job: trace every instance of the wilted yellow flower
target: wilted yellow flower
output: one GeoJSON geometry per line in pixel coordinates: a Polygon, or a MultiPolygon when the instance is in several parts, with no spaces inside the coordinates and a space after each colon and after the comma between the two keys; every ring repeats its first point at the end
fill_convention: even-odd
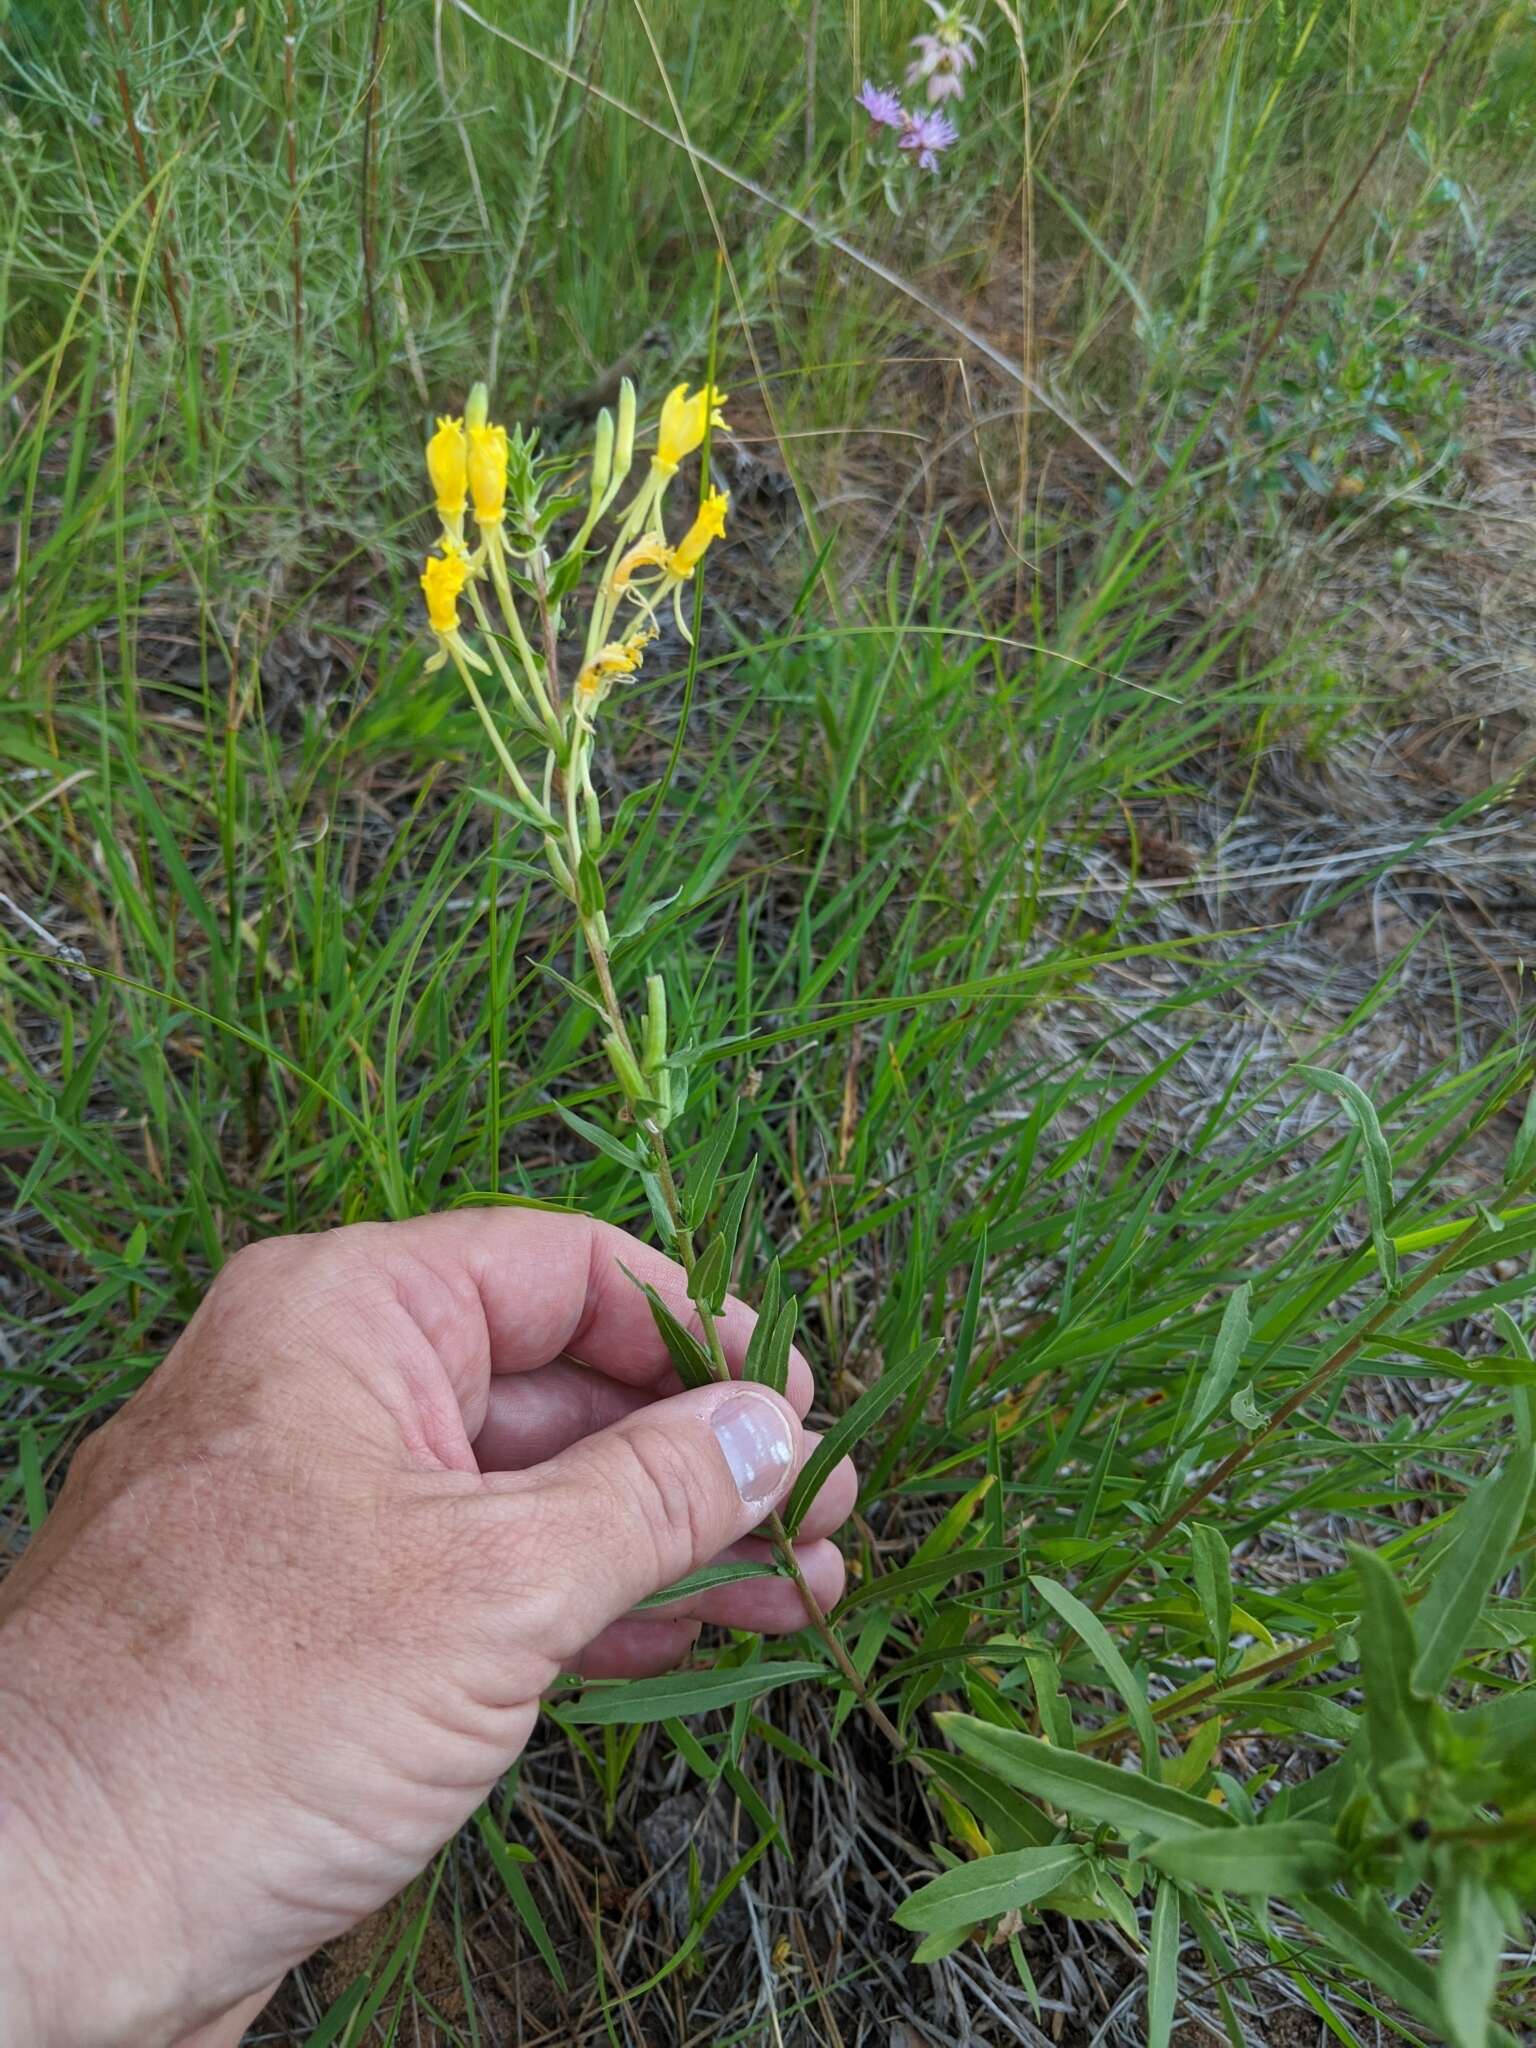
{"type": "Polygon", "coordinates": [[[439,415],[436,432],[427,443],[426,458],[429,476],[436,494],[437,511],[445,522],[461,520],[465,511],[468,482],[466,439],[461,418],[439,415]]]}
{"type": "Polygon", "coordinates": [[[635,573],[645,567],[666,567],[670,552],[663,533],[652,533],[646,535],[626,552],[615,566],[609,581],[613,593],[621,593],[627,589],[635,573]]]}
{"type": "Polygon", "coordinates": [[[468,579],[468,565],[461,553],[428,556],[420,582],[426,598],[430,626],[439,635],[454,634],[458,627],[457,601],[468,579]]]}
{"type": "Polygon", "coordinates": [[[500,425],[479,425],[468,428],[467,476],[477,520],[482,525],[493,525],[502,519],[507,479],[508,441],[505,427],[500,425]]]}
{"type": "Polygon", "coordinates": [[[634,673],[640,668],[645,648],[655,636],[650,630],[642,629],[630,635],[622,642],[608,642],[579,673],[575,688],[577,709],[588,713],[601,702],[617,677],[634,673]]]}
{"type": "Polygon", "coordinates": [[[666,565],[670,574],[680,579],[690,576],[713,539],[723,536],[725,529],[725,518],[729,503],[728,494],[712,489],[705,498],[690,528],[668,557],[666,565]]]}
{"type": "Polygon", "coordinates": [[[687,384],[680,384],[671,391],[663,403],[654,466],[663,477],[674,475],[682,460],[702,444],[708,426],[725,429],[726,423],[719,409],[727,395],[708,383],[690,397],[687,384]]]}

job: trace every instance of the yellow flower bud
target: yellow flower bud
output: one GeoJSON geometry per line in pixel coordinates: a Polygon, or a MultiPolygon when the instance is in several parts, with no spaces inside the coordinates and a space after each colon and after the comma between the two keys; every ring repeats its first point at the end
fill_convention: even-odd
{"type": "Polygon", "coordinates": [[[440,635],[454,633],[458,627],[457,600],[468,579],[468,565],[461,553],[428,556],[420,582],[426,598],[430,626],[440,635]]]}
{"type": "Polygon", "coordinates": [[[480,425],[469,428],[467,467],[469,489],[472,494],[477,521],[482,525],[494,525],[502,519],[507,480],[508,452],[507,434],[503,426],[480,425]]]}
{"type": "Polygon", "coordinates": [[[727,396],[708,383],[690,397],[687,384],[680,384],[671,391],[663,402],[654,467],[665,477],[673,476],[683,459],[702,444],[708,426],[725,429],[726,423],[719,409],[727,396]]]}
{"type": "Polygon", "coordinates": [[[468,482],[466,442],[461,419],[439,415],[436,432],[427,443],[426,458],[429,476],[436,494],[437,511],[444,522],[462,518],[465,508],[468,482]]]}
{"type": "Polygon", "coordinates": [[[670,574],[681,579],[689,577],[713,539],[723,536],[729,500],[727,493],[711,490],[705,498],[692,524],[683,538],[671,552],[667,565],[670,574]]]}
{"type": "Polygon", "coordinates": [[[466,403],[465,424],[471,433],[477,428],[486,426],[488,416],[488,389],[484,381],[477,381],[472,388],[466,403]]]}

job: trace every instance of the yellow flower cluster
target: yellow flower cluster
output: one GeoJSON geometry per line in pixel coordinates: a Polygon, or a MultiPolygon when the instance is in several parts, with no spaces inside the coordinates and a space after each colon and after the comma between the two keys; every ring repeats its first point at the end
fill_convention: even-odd
{"type": "MultiPolygon", "coordinates": [[[[712,427],[724,428],[723,393],[708,382],[696,391],[680,383],[663,400],[649,476],[635,495],[610,554],[573,693],[575,716],[585,725],[618,678],[636,673],[653,633],[656,597],[670,590],[686,637],[679,596],[711,544],[725,533],[728,494],[709,488],[687,530],[673,545],[661,524],[667,484],[685,459],[702,445],[712,427]],[[641,612],[643,623],[631,632],[616,631],[618,610],[625,597],[641,612]]],[[[504,528],[509,462],[508,429],[489,421],[485,386],[475,386],[462,416],[440,415],[426,447],[426,466],[442,528],[441,552],[428,558],[420,580],[438,649],[430,666],[439,667],[451,657],[461,669],[487,666],[461,636],[458,602],[470,582],[486,574],[494,586],[525,673],[523,680],[503,678],[521,710],[531,702],[558,743],[557,693],[549,690],[515,616],[516,602],[508,577],[508,539],[504,528]],[[472,506],[481,541],[472,555],[465,545],[465,521],[472,506]]],[[[622,440],[623,471],[629,468],[635,404],[628,386],[620,409],[621,437],[599,431],[591,511],[574,544],[578,549],[623,480],[616,466],[622,440]]],[[[494,645],[498,671],[507,670],[494,645]]]]}

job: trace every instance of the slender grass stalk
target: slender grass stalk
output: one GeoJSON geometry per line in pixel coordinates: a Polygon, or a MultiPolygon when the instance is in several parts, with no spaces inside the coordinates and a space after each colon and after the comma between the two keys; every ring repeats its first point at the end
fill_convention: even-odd
{"type": "Polygon", "coordinates": [[[376,163],[380,89],[384,52],[387,0],[375,0],[372,17],[367,74],[363,99],[362,148],[359,187],[359,223],[363,288],[363,334],[372,354],[376,371],[381,368],[381,342],[378,329],[376,278],[376,163]]]}
{"type": "Polygon", "coordinates": [[[291,326],[293,361],[293,435],[296,487],[301,512],[306,507],[308,494],[304,430],[306,403],[304,364],[304,252],[298,160],[295,71],[298,24],[297,0],[286,0],[284,47],[284,96],[286,167],[289,187],[292,295],[291,326]]]}
{"type": "Polygon", "coordinates": [[[178,342],[185,352],[188,339],[177,280],[172,241],[167,224],[159,219],[163,198],[157,191],[158,180],[151,173],[123,54],[132,34],[132,23],[126,0],[121,0],[119,23],[114,30],[109,0],[100,0],[100,14],[104,31],[114,47],[113,73],[123,114],[124,124],[138,172],[152,237],[158,232],[160,271],[178,342]]]}

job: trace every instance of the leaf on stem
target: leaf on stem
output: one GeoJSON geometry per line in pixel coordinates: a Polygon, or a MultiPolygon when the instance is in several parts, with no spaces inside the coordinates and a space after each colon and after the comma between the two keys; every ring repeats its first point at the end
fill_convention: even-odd
{"type": "Polygon", "coordinates": [[[1073,1844],[1031,1847],[980,1858],[935,1878],[898,1906],[893,1917],[899,1926],[920,1931],[941,1933],[970,1926],[1027,1905],[1060,1887],[1086,1860],[1083,1850],[1073,1844]]]}
{"type": "Polygon", "coordinates": [[[642,1281],[625,1267],[620,1266],[627,1276],[645,1295],[653,1320],[676,1370],[685,1387],[695,1388],[715,1383],[716,1376],[709,1352],[701,1341],[683,1326],[651,1284],[642,1281]]]}
{"type": "Polygon", "coordinates": [[[831,1427],[801,1471],[781,1515],[788,1533],[793,1535],[822,1484],[843,1456],[867,1435],[887,1409],[911,1389],[932,1362],[938,1346],[927,1343],[887,1369],[831,1427]]]}
{"type": "Polygon", "coordinates": [[[1442,1692],[1482,1611],[1488,1591],[1501,1574],[1508,1550],[1519,1534],[1536,1475],[1536,1457],[1529,1448],[1515,1451],[1502,1466],[1472,1489],[1456,1513],[1452,1538],[1438,1559],[1425,1596],[1412,1621],[1419,1649],[1412,1675],[1413,1690],[1428,1698],[1442,1692]]]}
{"type": "Polygon", "coordinates": [[[732,1097],[728,1110],[716,1122],[700,1146],[689,1168],[685,1204],[687,1224],[690,1230],[698,1230],[711,1209],[716,1185],[734,1136],[739,1110],[739,1098],[732,1097]]]}
{"type": "Polygon", "coordinates": [[[1382,1277],[1389,1290],[1395,1292],[1398,1285],[1397,1250],[1387,1226],[1387,1217],[1394,1201],[1391,1155],[1374,1106],[1358,1084],[1344,1076],[1322,1068],[1302,1064],[1297,1070],[1300,1076],[1339,1101],[1362,1139],[1362,1164],[1370,1228],[1382,1277]]]}

